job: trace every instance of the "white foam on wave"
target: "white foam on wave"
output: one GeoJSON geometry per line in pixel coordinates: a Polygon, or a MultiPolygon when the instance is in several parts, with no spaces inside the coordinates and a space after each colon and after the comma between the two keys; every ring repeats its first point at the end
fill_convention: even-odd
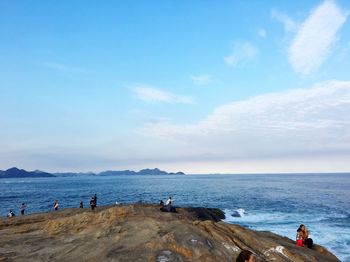
{"type": "Polygon", "coordinates": [[[240,208],[239,209],[232,211],[231,216],[234,217],[241,217],[245,216],[246,212],[244,209],[240,208]]]}

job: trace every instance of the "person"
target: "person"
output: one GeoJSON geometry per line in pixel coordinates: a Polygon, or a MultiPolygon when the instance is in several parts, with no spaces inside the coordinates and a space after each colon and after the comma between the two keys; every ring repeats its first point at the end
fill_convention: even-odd
{"type": "Polygon", "coordinates": [[[8,217],[15,217],[15,213],[11,210],[9,210],[9,212],[7,216],[8,217]]]}
{"type": "Polygon", "coordinates": [[[20,208],[21,215],[24,215],[25,214],[26,204],[24,203],[23,202],[20,208]]]}
{"type": "MultiPolygon", "coordinates": [[[[308,248],[312,248],[313,246],[313,240],[310,238],[309,237],[310,231],[304,226],[306,225],[301,224],[297,230],[297,238],[300,239],[302,239],[302,244],[307,246],[308,248]]],[[[299,241],[299,246],[300,244],[300,240],[299,241]]],[[[297,243],[298,245],[298,242],[297,243]]]]}
{"type": "Polygon", "coordinates": [[[58,200],[55,200],[53,206],[55,211],[57,211],[59,207],[58,200]]]}
{"type": "Polygon", "coordinates": [[[172,204],[172,198],[170,195],[165,204],[167,206],[172,204]]]}
{"type": "Polygon", "coordinates": [[[97,207],[97,196],[95,193],[93,197],[94,202],[94,206],[97,207]]]}
{"type": "Polygon", "coordinates": [[[90,205],[92,212],[95,208],[95,200],[93,196],[90,200],[90,205]]]}
{"type": "Polygon", "coordinates": [[[160,200],[159,206],[160,204],[160,209],[161,211],[165,211],[164,208],[165,207],[164,202],[163,200],[160,200]]]}
{"type": "Polygon", "coordinates": [[[296,240],[296,245],[299,246],[304,246],[303,241],[303,239],[301,233],[301,229],[299,228],[297,229],[296,240]]]}
{"type": "Polygon", "coordinates": [[[164,212],[177,212],[175,207],[171,204],[173,203],[172,197],[169,197],[167,201],[166,201],[164,206],[164,202],[161,200],[160,204],[161,206],[160,210],[164,212]]]}
{"type": "Polygon", "coordinates": [[[80,206],[78,207],[83,208],[83,201],[80,201],[80,206]]]}
{"type": "Polygon", "coordinates": [[[256,257],[255,256],[251,251],[247,250],[242,250],[238,256],[236,260],[236,262],[254,262],[256,261],[256,257]]]}

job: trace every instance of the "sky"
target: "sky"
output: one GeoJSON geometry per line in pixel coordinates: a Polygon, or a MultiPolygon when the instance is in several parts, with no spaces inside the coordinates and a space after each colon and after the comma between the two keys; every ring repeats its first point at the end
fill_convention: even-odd
{"type": "Polygon", "coordinates": [[[4,170],[14,166],[28,170],[96,172],[107,170],[158,168],[168,171],[183,171],[190,174],[229,173],[350,172],[350,2],[345,0],[307,1],[232,1],[186,0],[114,1],[37,1],[1,0],[0,5],[0,169],[4,170]]]}

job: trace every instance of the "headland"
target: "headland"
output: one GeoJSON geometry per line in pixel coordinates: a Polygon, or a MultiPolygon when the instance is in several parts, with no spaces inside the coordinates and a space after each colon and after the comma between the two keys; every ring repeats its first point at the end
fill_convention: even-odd
{"type": "Polygon", "coordinates": [[[295,262],[312,261],[340,261],[325,248],[317,245],[312,249],[297,246],[291,239],[268,232],[255,231],[239,226],[222,222],[224,215],[220,209],[196,208],[177,208],[177,213],[160,212],[158,205],[144,204],[99,207],[94,211],[87,209],[76,208],[11,218],[0,218],[0,261],[164,261],[234,261],[242,249],[249,249],[255,253],[258,261],[291,261],[295,262]]]}

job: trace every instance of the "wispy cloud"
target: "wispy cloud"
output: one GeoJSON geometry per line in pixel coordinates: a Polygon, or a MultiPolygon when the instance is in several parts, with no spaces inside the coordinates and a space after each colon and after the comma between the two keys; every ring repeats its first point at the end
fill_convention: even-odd
{"type": "Polygon", "coordinates": [[[332,50],[332,46],[336,39],[336,35],[338,31],[346,21],[348,15],[332,1],[327,0],[313,10],[311,12],[309,16],[300,27],[296,35],[289,48],[289,60],[294,70],[299,74],[306,75],[315,71],[320,67],[332,50]]]}
{"type": "Polygon", "coordinates": [[[265,29],[262,28],[258,30],[258,35],[263,38],[265,38],[267,35],[267,33],[265,29]]]}
{"type": "Polygon", "coordinates": [[[284,27],[284,30],[288,32],[292,32],[297,31],[298,27],[298,23],[296,22],[286,14],[282,12],[275,9],[274,8],[271,12],[271,17],[282,23],[284,27]]]}
{"type": "Polygon", "coordinates": [[[182,95],[175,94],[147,85],[138,85],[131,88],[131,90],[136,94],[137,98],[146,102],[154,103],[157,102],[169,103],[173,104],[177,103],[186,104],[194,104],[194,100],[190,97],[182,95]]]}
{"type": "Polygon", "coordinates": [[[190,77],[192,81],[195,85],[206,85],[210,83],[212,79],[212,76],[208,74],[203,74],[205,75],[190,75],[190,77]]]}
{"type": "Polygon", "coordinates": [[[298,89],[277,93],[265,94],[218,107],[209,116],[195,124],[187,125],[181,125],[167,122],[151,123],[142,129],[142,134],[163,139],[162,143],[166,147],[164,139],[172,142],[172,148],[178,147],[178,153],[184,157],[200,159],[204,156],[214,159],[243,159],[268,157],[277,158],[284,156],[293,156],[341,153],[345,152],[350,153],[350,136],[347,131],[350,127],[350,82],[331,81],[319,84],[307,89],[298,89]]]}
{"type": "Polygon", "coordinates": [[[43,66],[48,68],[62,72],[79,73],[85,71],[82,68],[78,67],[71,66],[59,63],[53,62],[45,62],[41,63],[43,66]]]}
{"type": "Polygon", "coordinates": [[[234,44],[233,42],[232,52],[228,56],[224,57],[224,60],[229,66],[234,67],[241,65],[243,65],[254,59],[257,54],[258,54],[258,50],[254,45],[249,42],[235,42],[234,44]]]}

